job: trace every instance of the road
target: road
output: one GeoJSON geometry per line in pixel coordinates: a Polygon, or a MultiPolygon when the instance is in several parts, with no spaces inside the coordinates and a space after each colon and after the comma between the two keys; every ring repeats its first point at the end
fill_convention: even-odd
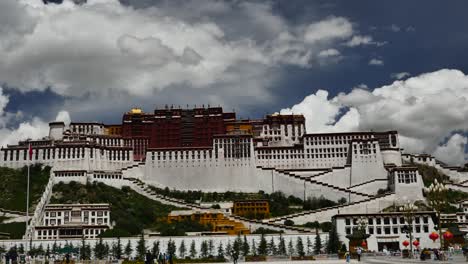
{"type": "MultiPolygon", "coordinates": [[[[418,259],[411,260],[407,259],[403,259],[400,257],[375,257],[363,258],[361,262],[359,262],[356,260],[351,260],[351,263],[355,264],[359,263],[366,264],[387,264],[402,263],[406,264],[415,263],[437,263],[441,264],[448,263],[467,263],[462,255],[455,255],[451,260],[447,261],[439,261],[431,260],[421,261],[418,259]]],[[[304,264],[346,264],[345,260],[323,260],[307,261],[303,261],[277,260],[279,261],[257,262],[246,262],[252,264],[263,264],[267,263],[280,264],[287,264],[291,263],[304,264]]]]}

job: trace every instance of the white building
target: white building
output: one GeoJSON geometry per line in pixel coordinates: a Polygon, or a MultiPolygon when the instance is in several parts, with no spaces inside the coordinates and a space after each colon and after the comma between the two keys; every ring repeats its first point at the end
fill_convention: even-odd
{"type": "MultiPolygon", "coordinates": [[[[61,122],[51,122],[49,136],[43,139],[24,141],[0,149],[0,166],[19,168],[29,163],[39,163],[52,166],[56,182],[76,181],[80,182],[99,181],[117,187],[129,184],[129,179],[137,179],[156,187],[184,190],[199,190],[207,192],[224,192],[228,191],[255,192],[262,190],[268,193],[276,191],[302,198],[322,196],[335,201],[345,198],[349,202],[363,202],[354,206],[361,208],[370,208],[374,212],[396,199],[413,201],[423,199],[422,192],[423,183],[416,167],[408,165],[411,161],[433,165],[460,183],[468,181],[468,174],[459,168],[447,167],[430,156],[402,154],[398,133],[394,131],[374,132],[324,133],[308,134],[305,127],[305,118],[301,115],[269,115],[263,120],[253,122],[252,134],[240,129],[237,133],[214,134],[205,146],[162,147],[152,148],[148,138],[139,134],[133,138],[109,132],[105,124],[97,123],[72,123],[68,126],[61,122]],[[381,199],[375,195],[383,192],[394,194],[381,199]],[[33,160],[29,161],[28,147],[31,143],[33,160]]],[[[303,214],[291,219],[298,223],[304,223],[313,219],[303,214]]],[[[193,122],[189,120],[183,133],[193,132],[193,122]]],[[[197,139],[207,132],[197,131],[197,139]]],[[[154,121],[167,117],[156,115],[154,121]]],[[[170,134],[170,128],[160,133],[170,134]]]]}
{"type": "Polygon", "coordinates": [[[35,228],[34,238],[40,240],[53,239],[91,238],[95,238],[100,234],[112,227],[110,217],[110,204],[50,204],[45,207],[42,220],[42,225],[37,225],[35,228]]]}
{"type": "MultiPolygon", "coordinates": [[[[389,213],[357,214],[342,214],[334,216],[333,219],[336,223],[337,230],[340,240],[345,242],[349,249],[349,239],[345,237],[352,234],[354,228],[358,226],[360,221],[364,220],[366,224],[366,234],[371,235],[366,239],[368,250],[373,251],[381,251],[385,248],[394,251],[401,250],[405,248],[402,244],[406,239],[410,243],[408,233],[403,232],[404,226],[408,225],[402,213],[398,212],[391,212],[389,213]]],[[[436,217],[435,212],[417,212],[414,214],[413,229],[413,241],[418,239],[420,248],[438,248],[440,245],[438,240],[434,242],[429,238],[429,234],[436,230],[434,228],[436,217]]]]}

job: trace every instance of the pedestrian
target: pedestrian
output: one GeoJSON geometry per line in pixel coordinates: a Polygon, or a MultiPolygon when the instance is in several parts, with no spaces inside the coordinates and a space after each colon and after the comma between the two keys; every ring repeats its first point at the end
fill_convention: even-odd
{"type": "Polygon", "coordinates": [[[345,254],[345,257],[346,263],[350,263],[350,254],[348,250],[345,254]]]}
{"type": "Polygon", "coordinates": [[[145,264],[152,264],[153,262],[152,256],[150,252],[148,250],[145,255],[145,264]]]}
{"type": "Polygon", "coordinates": [[[357,256],[359,262],[361,258],[362,251],[360,247],[358,247],[356,253],[357,251],[357,256]]]}

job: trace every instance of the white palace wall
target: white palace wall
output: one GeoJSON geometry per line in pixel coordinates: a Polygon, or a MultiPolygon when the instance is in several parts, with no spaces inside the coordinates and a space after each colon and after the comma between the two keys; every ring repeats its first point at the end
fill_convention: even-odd
{"type": "Polygon", "coordinates": [[[29,155],[26,148],[0,151],[0,165],[3,166],[13,168],[21,168],[29,164],[38,163],[54,167],[54,170],[118,170],[132,164],[133,162],[133,151],[129,150],[124,154],[124,150],[114,150],[83,147],[58,147],[54,148],[33,148],[32,160],[29,160],[29,155]]]}

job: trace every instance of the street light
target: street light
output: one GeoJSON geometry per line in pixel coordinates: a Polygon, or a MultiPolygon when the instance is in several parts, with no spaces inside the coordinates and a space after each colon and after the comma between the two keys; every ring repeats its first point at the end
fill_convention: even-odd
{"type": "Polygon", "coordinates": [[[399,208],[401,212],[403,212],[404,217],[408,227],[405,231],[409,234],[410,244],[409,242],[410,247],[410,251],[409,255],[411,259],[413,256],[413,245],[412,240],[413,242],[412,234],[413,228],[414,214],[418,209],[418,208],[414,203],[408,202],[399,208]]]}
{"type": "Polygon", "coordinates": [[[443,247],[441,223],[441,212],[445,207],[447,204],[447,195],[448,189],[443,183],[439,183],[436,178],[434,182],[428,188],[424,188],[424,193],[426,194],[426,198],[430,207],[436,211],[437,216],[439,224],[439,228],[440,248],[442,249],[443,247]]]}

